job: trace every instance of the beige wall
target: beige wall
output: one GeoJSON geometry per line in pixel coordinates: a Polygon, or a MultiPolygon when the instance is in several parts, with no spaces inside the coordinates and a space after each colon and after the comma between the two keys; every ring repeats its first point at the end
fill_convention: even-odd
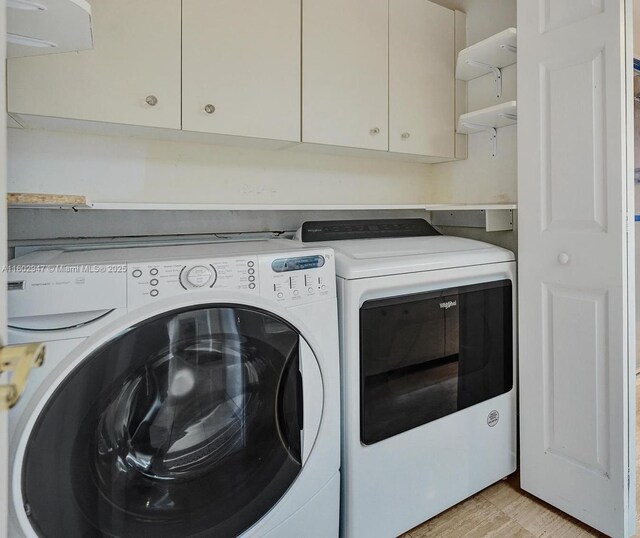
{"type": "Polygon", "coordinates": [[[18,192],[45,192],[87,195],[93,202],[114,202],[250,204],[418,204],[427,202],[427,186],[432,173],[429,165],[368,158],[343,157],[282,151],[245,149],[212,145],[81,134],[9,129],[9,189],[18,192]]]}
{"type": "MultiPolygon", "coordinates": [[[[427,196],[434,203],[517,203],[517,126],[498,129],[497,156],[492,158],[489,135],[484,132],[468,136],[468,160],[434,165],[432,170],[433,180],[429,182],[427,196]]],[[[468,46],[507,28],[516,26],[516,0],[464,0],[459,2],[467,13],[467,42],[468,46]]],[[[503,94],[501,99],[497,99],[492,75],[487,75],[469,82],[467,87],[468,97],[468,112],[503,102],[517,99],[516,90],[516,64],[503,69],[503,94]]],[[[452,3],[456,0],[442,0],[452,3]]]]}

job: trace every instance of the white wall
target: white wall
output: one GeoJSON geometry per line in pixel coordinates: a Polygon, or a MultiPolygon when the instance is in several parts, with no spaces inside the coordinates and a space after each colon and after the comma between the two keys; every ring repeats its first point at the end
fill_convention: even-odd
{"type": "MultiPolygon", "coordinates": [[[[432,165],[433,180],[429,182],[427,196],[432,203],[517,203],[517,154],[516,125],[498,130],[497,153],[496,157],[492,157],[489,135],[484,132],[468,136],[468,160],[432,165]]],[[[443,0],[439,3],[459,4],[467,14],[467,45],[469,46],[506,28],[516,26],[516,0],[443,0]]],[[[516,64],[503,69],[503,92],[501,100],[496,98],[493,75],[489,74],[469,82],[467,87],[468,99],[468,112],[503,102],[516,99],[516,64]]]]}
{"type": "MultiPolygon", "coordinates": [[[[635,222],[635,229],[636,253],[636,284],[635,288],[636,292],[636,369],[640,373],[640,222],[635,222]]],[[[635,214],[640,215],[640,104],[634,103],[634,143],[635,153],[634,157],[635,163],[635,214]]],[[[633,44],[634,58],[640,59],[640,0],[633,0],[633,44]]],[[[640,85],[639,81],[640,75],[634,75],[634,96],[640,94],[640,85]]]]}
{"type": "Polygon", "coordinates": [[[633,0],[633,16],[634,38],[634,43],[633,47],[634,51],[634,58],[640,58],[640,0],[633,0]]]}
{"type": "Polygon", "coordinates": [[[431,176],[430,165],[366,158],[342,157],[295,152],[231,148],[222,146],[131,138],[15,129],[9,129],[9,190],[17,192],[43,192],[87,195],[93,202],[141,202],[303,204],[409,204],[427,203],[427,185],[431,176]]]}
{"type": "MultiPolygon", "coordinates": [[[[435,3],[451,9],[460,10],[467,14],[467,41],[469,45],[473,44],[494,34],[503,29],[516,26],[516,0],[431,0],[435,3]]],[[[633,0],[636,2],[640,2],[640,0],[633,0]]]]}

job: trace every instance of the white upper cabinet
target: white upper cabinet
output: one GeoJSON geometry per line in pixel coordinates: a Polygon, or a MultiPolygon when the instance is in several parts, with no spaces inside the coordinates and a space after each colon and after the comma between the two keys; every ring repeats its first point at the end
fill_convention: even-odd
{"type": "Polygon", "coordinates": [[[456,29],[456,12],[425,0],[92,0],[93,50],[8,59],[8,110],[23,126],[143,135],[264,147],[291,147],[302,142],[301,149],[358,154],[372,150],[411,161],[438,162],[455,158],[456,88],[454,75],[456,38],[462,33],[456,29]]]}
{"type": "Polygon", "coordinates": [[[388,150],[388,54],[389,50],[388,31],[389,0],[303,0],[302,138],[304,142],[380,150],[388,150]]]}
{"type": "Polygon", "coordinates": [[[64,118],[180,129],[181,0],[91,0],[95,49],[87,51],[8,59],[8,112],[64,118]]]}
{"type": "Polygon", "coordinates": [[[455,55],[454,12],[425,0],[389,0],[389,148],[391,152],[453,158],[455,142],[455,92],[454,61],[455,55]]]}
{"type": "Polygon", "coordinates": [[[183,0],[183,37],[182,126],[184,130],[280,140],[300,141],[300,76],[301,0],[183,0]]]}

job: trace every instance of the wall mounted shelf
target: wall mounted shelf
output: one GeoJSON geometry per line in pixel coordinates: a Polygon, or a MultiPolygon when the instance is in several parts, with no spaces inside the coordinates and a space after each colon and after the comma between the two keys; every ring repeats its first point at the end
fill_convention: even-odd
{"type": "Polygon", "coordinates": [[[101,211],[312,211],[424,211],[429,213],[429,220],[437,226],[447,226],[483,228],[489,231],[513,230],[513,210],[518,207],[514,204],[340,204],[286,204],[218,204],[172,203],[116,202],[93,202],[81,195],[28,193],[8,193],[7,202],[10,209],[63,209],[101,211]]]}
{"type": "Polygon", "coordinates": [[[513,125],[517,123],[517,101],[509,101],[494,106],[478,110],[461,115],[458,122],[457,132],[461,134],[472,134],[482,132],[489,132],[491,136],[492,150],[493,157],[496,155],[497,147],[497,129],[503,127],[513,125]]]}
{"type": "Polygon", "coordinates": [[[7,0],[7,58],[41,55],[84,50],[93,48],[93,38],[91,12],[91,7],[87,1],[83,0],[7,0]]]}
{"type": "Polygon", "coordinates": [[[91,208],[95,210],[127,210],[150,211],[248,211],[325,211],[358,210],[423,210],[425,205],[411,204],[382,204],[378,205],[336,204],[252,204],[233,203],[219,204],[195,203],[123,203],[117,202],[113,203],[94,202],[91,208]]]}
{"type": "Polygon", "coordinates": [[[424,211],[429,213],[429,219],[434,225],[483,228],[489,231],[513,230],[513,211],[517,208],[516,204],[390,204],[316,204],[312,205],[274,204],[232,204],[113,202],[92,202],[82,195],[70,195],[31,193],[9,193],[7,197],[8,207],[12,209],[59,209],[111,211],[281,211],[362,211],[370,210],[401,211],[424,211]]]}
{"type": "Polygon", "coordinates": [[[457,61],[456,70],[456,76],[458,80],[468,81],[493,72],[496,85],[497,99],[502,96],[502,68],[506,67],[515,63],[517,59],[517,32],[515,28],[509,28],[501,32],[460,51],[457,61]]]}

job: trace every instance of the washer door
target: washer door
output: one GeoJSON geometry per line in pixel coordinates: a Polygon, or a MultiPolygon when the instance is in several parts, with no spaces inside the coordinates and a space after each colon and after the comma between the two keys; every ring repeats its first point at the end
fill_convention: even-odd
{"type": "Polygon", "coordinates": [[[309,361],[307,344],[289,323],[267,312],[249,306],[207,305],[165,313],[131,327],[88,356],[57,388],[36,421],[27,444],[22,472],[23,501],[33,528],[42,536],[178,537],[197,536],[235,537],[250,527],[278,502],[299,474],[310,447],[303,447],[303,439],[314,439],[319,427],[319,412],[312,410],[314,432],[303,432],[303,396],[301,370],[317,382],[321,377],[316,359],[309,361]]]}

